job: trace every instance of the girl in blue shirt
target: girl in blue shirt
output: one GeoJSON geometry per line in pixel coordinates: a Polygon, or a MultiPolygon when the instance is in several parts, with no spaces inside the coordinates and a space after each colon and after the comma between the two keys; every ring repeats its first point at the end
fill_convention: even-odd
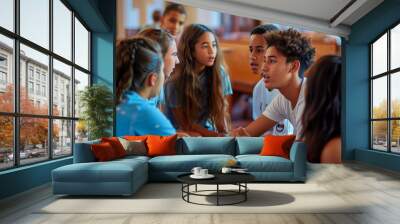
{"type": "Polygon", "coordinates": [[[161,54],[160,46],[150,39],[143,37],[137,37],[132,39],[122,41],[119,45],[117,51],[117,65],[116,94],[118,103],[116,119],[117,131],[117,136],[130,135],[159,135],[163,136],[172,135],[177,132],[170,122],[165,116],[149,99],[158,95],[164,82],[163,61],[161,54]]]}
{"type": "Polygon", "coordinates": [[[201,24],[192,24],[186,28],[181,37],[178,47],[178,56],[180,63],[175,70],[175,72],[167,82],[165,86],[166,113],[177,129],[190,133],[198,133],[203,136],[219,136],[224,135],[229,131],[230,125],[230,119],[228,110],[227,95],[232,95],[232,87],[228,76],[222,67],[222,57],[216,36],[211,29],[201,24]]]}

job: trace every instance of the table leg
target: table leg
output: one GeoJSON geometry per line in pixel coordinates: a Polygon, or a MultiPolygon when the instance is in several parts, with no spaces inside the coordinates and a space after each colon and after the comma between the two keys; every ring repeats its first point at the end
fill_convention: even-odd
{"type": "Polygon", "coordinates": [[[247,191],[248,193],[247,185],[247,181],[245,184],[245,201],[247,201],[247,191]]]}
{"type": "Polygon", "coordinates": [[[217,184],[217,206],[219,206],[219,184],[217,184]]]}

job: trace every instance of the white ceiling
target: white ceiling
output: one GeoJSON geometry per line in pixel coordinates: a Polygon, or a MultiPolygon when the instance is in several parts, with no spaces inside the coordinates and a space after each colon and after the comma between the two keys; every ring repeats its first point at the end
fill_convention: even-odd
{"type": "Polygon", "coordinates": [[[287,25],[303,29],[341,36],[347,38],[351,31],[350,26],[378,5],[384,0],[168,0],[175,2],[210,10],[218,11],[235,15],[247,17],[284,25],[287,25]],[[349,4],[348,8],[339,14],[339,12],[349,4]]]}

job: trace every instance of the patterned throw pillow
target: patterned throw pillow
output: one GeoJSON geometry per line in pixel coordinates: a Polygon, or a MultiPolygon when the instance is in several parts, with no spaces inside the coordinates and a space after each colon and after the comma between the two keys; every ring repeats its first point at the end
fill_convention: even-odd
{"type": "Polygon", "coordinates": [[[119,140],[126,152],[126,155],[135,155],[146,156],[147,154],[147,149],[145,143],[145,141],[141,140],[127,140],[123,138],[118,138],[119,140]]]}

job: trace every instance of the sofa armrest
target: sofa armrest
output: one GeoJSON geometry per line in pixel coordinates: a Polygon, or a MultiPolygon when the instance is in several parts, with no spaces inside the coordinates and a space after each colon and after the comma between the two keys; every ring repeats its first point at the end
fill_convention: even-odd
{"type": "Polygon", "coordinates": [[[75,143],[74,148],[73,159],[73,163],[78,163],[95,162],[96,160],[91,150],[91,145],[94,144],[100,143],[99,139],[94,141],[92,141],[80,143],[75,143]]]}
{"type": "Polygon", "coordinates": [[[307,153],[306,144],[302,142],[298,141],[295,141],[292,146],[290,152],[290,159],[293,163],[294,168],[293,173],[293,177],[295,181],[305,181],[306,179],[307,159],[307,153]]]}

